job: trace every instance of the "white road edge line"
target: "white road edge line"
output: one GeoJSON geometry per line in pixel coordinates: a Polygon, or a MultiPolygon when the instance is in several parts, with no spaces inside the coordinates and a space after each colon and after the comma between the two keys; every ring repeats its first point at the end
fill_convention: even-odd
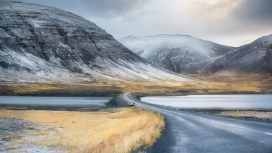
{"type": "Polygon", "coordinates": [[[232,126],[235,126],[236,128],[237,125],[226,123],[216,121],[212,120],[209,120],[216,123],[232,126]]]}
{"type": "Polygon", "coordinates": [[[266,132],[267,135],[271,135],[272,137],[272,133],[266,132]]]}

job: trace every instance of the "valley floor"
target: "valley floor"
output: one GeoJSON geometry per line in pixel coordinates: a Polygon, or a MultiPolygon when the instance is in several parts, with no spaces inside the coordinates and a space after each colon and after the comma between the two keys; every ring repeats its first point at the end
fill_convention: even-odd
{"type": "Polygon", "coordinates": [[[219,89],[217,90],[210,90],[212,89],[205,91],[208,93],[214,94],[227,93],[244,93],[261,94],[265,94],[272,93],[272,76],[268,74],[267,75],[263,74],[243,74],[239,74],[228,72],[223,72],[225,73],[220,73],[212,75],[202,76],[191,75],[190,77],[193,77],[198,79],[202,81],[205,86],[205,87],[219,89]]]}
{"type": "Polygon", "coordinates": [[[272,75],[256,74],[245,74],[223,73],[225,74],[201,75],[185,75],[193,81],[189,82],[169,82],[165,81],[159,82],[125,82],[117,84],[113,82],[109,82],[105,84],[88,83],[88,82],[77,84],[51,83],[0,83],[0,95],[24,95],[55,96],[115,96],[120,94],[124,92],[129,92],[141,94],[146,95],[177,95],[200,94],[272,94],[272,75]]]}
{"type": "Polygon", "coordinates": [[[2,124],[0,126],[0,151],[17,152],[33,152],[37,151],[42,152],[114,152],[129,152],[138,148],[139,147],[144,147],[153,145],[164,127],[164,122],[162,118],[153,112],[147,111],[137,107],[133,107],[131,108],[119,108],[103,109],[96,112],[61,111],[29,110],[7,110],[2,108],[0,112],[0,120],[2,124]]]}
{"type": "Polygon", "coordinates": [[[187,74],[186,77],[193,79],[193,81],[184,83],[176,83],[146,84],[148,83],[143,84],[139,84],[135,83],[132,85],[120,85],[119,87],[127,92],[137,93],[144,96],[153,95],[186,95],[195,94],[199,95],[210,94],[272,94],[272,75],[254,74],[232,74],[228,73],[228,74],[201,75],[191,75],[187,74]]]}

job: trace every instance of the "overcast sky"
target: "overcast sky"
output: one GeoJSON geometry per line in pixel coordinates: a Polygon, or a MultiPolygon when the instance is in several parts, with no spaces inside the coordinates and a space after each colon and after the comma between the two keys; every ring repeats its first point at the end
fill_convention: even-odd
{"type": "Polygon", "coordinates": [[[143,36],[162,34],[174,34],[189,35],[203,39],[213,41],[224,45],[235,46],[243,45],[265,35],[272,34],[272,0],[68,0],[19,0],[19,1],[35,3],[60,8],[70,12],[72,12],[87,19],[101,27],[117,39],[130,35],[143,36]]]}

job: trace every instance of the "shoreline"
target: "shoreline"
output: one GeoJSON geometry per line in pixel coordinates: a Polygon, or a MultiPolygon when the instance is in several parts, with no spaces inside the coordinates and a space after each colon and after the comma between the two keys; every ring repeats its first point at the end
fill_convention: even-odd
{"type": "MultiPolygon", "coordinates": [[[[240,93],[242,92],[234,92],[232,93],[203,93],[181,94],[183,93],[179,94],[135,94],[139,97],[152,97],[169,96],[182,96],[199,95],[272,95],[272,93],[263,93],[255,92],[257,93],[250,92],[246,93],[248,92],[240,93]]],[[[4,94],[0,93],[0,97],[9,96],[27,97],[94,97],[92,98],[99,97],[113,97],[121,94],[119,94],[119,93],[115,95],[110,94],[108,95],[82,95],[64,94],[34,94],[36,93],[30,94],[4,94]]]]}

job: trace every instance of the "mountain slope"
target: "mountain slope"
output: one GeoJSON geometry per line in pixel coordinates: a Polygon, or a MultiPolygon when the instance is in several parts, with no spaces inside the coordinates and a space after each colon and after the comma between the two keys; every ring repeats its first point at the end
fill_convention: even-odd
{"type": "Polygon", "coordinates": [[[175,75],[152,65],[144,59],[129,50],[117,41],[110,35],[94,24],[74,14],[55,8],[33,4],[16,2],[0,2],[0,72],[1,74],[0,81],[11,82],[82,82],[86,81],[91,82],[113,82],[117,83],[121,81],[142,81],[155,82],[168,80],[169,81],[188,81],[189,79],[175,75]]]}
{"type": "Polygon", "coordinates": [[[264,74],[268,73],[272,74],[272,62],[271,64],[272,58],[272,35],[268,35],[260,38],[251,43],[247,45],[242,46],[232,51],[220,56],[207,60],[203,62],[192,64],[194,65],[187,66],[184,72],[187,73],[205,73],[203,74],[216,73],[228,72],[237,73],[260,73],[264,74]]]}
{"type": "Polygon", "coordinates": [[[187,65],[191,65],[192,64],[201,62],[223,54],[236,48],[220,45],[212,42],[199,39],[190,36],[182,35],[157,35],[155,36],[141,37],[131,36],[125,37],[118,40],[120,42],[131,50],[138,54],[150,62],[155,65],[169,70],[175,72],[179,73],[183,72],[187,65]]]}

